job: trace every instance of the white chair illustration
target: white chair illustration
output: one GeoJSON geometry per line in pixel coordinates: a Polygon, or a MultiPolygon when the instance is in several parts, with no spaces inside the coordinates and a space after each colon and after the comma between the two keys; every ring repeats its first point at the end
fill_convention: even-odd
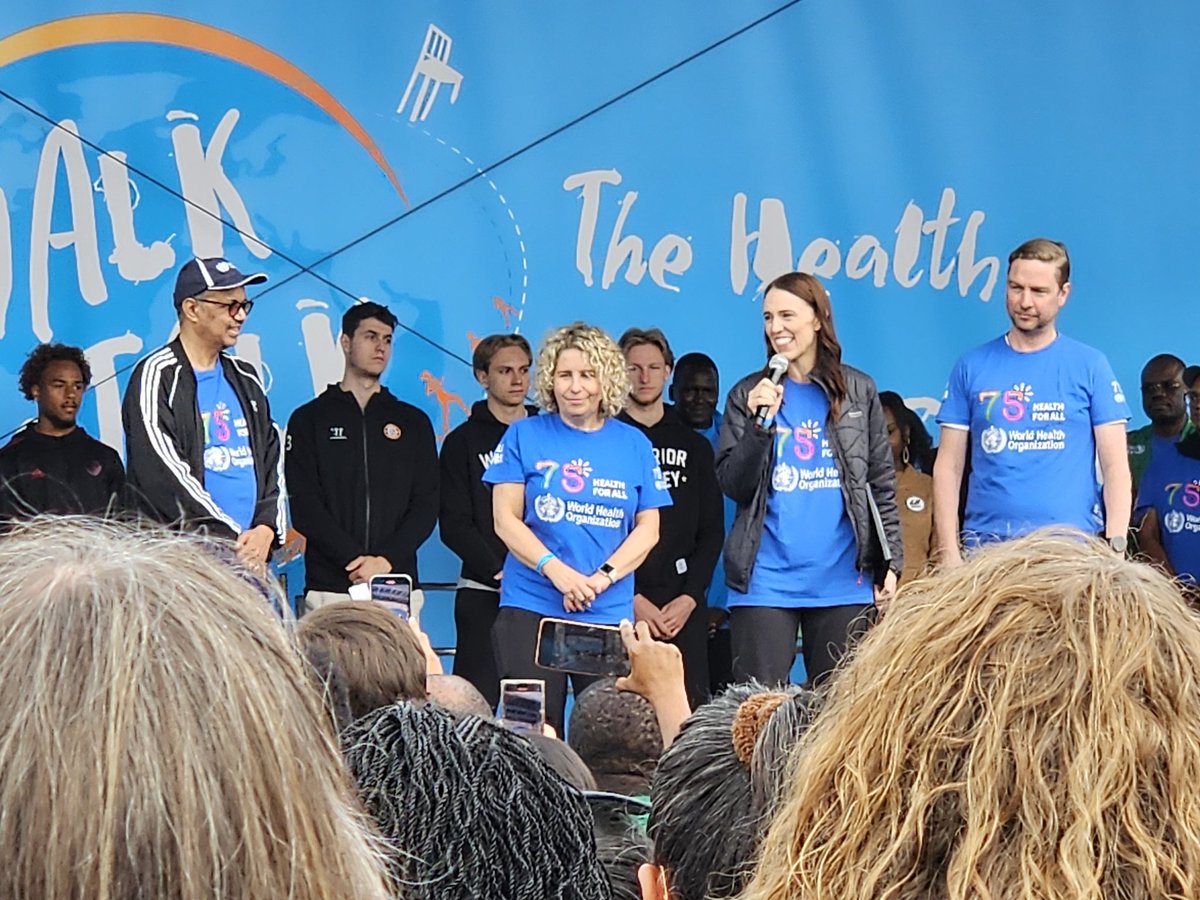
{"type": "Polygon", "coordinates": [[[410,122],[423,121],[427,118],[443,83],[451,86],[450,104],[456,103],[463,78],[462,74],[448,65],[453,40],[435,25],[430,24],[425,37],[422,50],[396,112],[401,113],[407,104],[419,76],[421,80],[409,117],[410,122]]]}

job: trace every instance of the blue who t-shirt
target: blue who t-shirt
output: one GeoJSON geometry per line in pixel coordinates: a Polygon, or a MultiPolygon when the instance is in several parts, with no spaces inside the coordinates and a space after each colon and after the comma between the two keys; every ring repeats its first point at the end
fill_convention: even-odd
{"type": "Polygon", "coordinates": [[[1140,484],[1136,506],[1139,511],[1153,507],[1157,511],[1161,538],[1167,558],[1181,579],[1200,582],[1200,461],[1180,454],[1173,443],[1168,447],[1155,449],[1140,484]]]}
{"type": "Polygon", "coordinates": [[[1123,391],[1103,353],[1060,334],[1050,346],[1034,352],[1016,352],[1004,336],[964,354],[953,367],[937,420],[940,425],[970,431],[971,469],[963,531],[967,545],[1019,536],[1046,525],[1069,525],[1094,534],[1103,528],[1102,497],[1097,477],[1094,426],[1128,421],[1130,414],[1123,391]]]}
{"type": "Polygon", "coordinates": [[[784,384],[784,398],[776,419],[773,470],[762,539],[746,593],[729,590],[729,606],[762,606],[788,608],[810,608],[872,603],[874,586],[856,570],[856,539],[845,505],[840,476],[826,429],[830,403],[821,388],[811,383],[801,384],[787,379],[784,384]]]}
{"type": "MultiPolygon", "coordinates": [[[[556,414],[543,414],[514,422],[506,431],[482,480],[491,484],[516,483],[525,485],[524,522],[555,556],[586,576],[598,570],[633,530],[637,512],[671,505],[670,493],[655,460],[651,442],[633,426],[607,418],[599,430],[588,432],[570,427],[556,414]]],[[[633,617],[634,578],[627,572],[599,596],[591,608],[581,613],[566,613],[562,596],[549,579],[520,562],[510,553],[505,560],[500,587],[500,605],[526,609],[545,616],[564,617],[599,624],[614,624],[633,617]]]]}
{"type": "Polygon", "coordinates": [[[257,497],[257,480],[249,438],[249,430],[241,404],[219,363],[213,370],[195,372],[197,383],[197,400],[204,428],[204,451],[205,487],[219,507],[244,531],[253,523],[257,497]]]}

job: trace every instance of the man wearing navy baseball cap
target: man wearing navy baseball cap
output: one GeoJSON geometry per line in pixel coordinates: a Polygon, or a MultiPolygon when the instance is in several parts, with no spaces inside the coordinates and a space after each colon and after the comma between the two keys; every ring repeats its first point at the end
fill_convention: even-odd
{"type": "Polygon", "coordinates": [[[265,273],[244,274],[225,259],[193,259],[179,270],[173,296],[179,322],[179,337],[140,360],[134,370],[123,401],[123,420],[126,434],[128,481],[144,512],[161,522],[182,524],[234,539],[239,556],[250,566],[261,569],[285,529],[279,437],[258,372],[247,362],[224,352],[234,346],[252,306],[245,287],[267,281],[265,273]]]}

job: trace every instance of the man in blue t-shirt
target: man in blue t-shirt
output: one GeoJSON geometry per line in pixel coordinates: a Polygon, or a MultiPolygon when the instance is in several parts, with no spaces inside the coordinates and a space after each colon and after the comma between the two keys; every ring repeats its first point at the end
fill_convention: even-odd
{"type": "Polygon", "coordinates": [[[934,471],[934,514],[943,563],[950,568],[961,563],[960,540],[968,546],[1015,537],[1046,525],[1073,526],[1090,533],[1103,533],[1115,550],[1124,553],[1131,509],[1132,487],[1126,448],[1125,424],[1131,416],[1122,390],[1102,352],[1059,334],[1055,322],[1070,293],[1068,253],[1062,243],[1036,238],[1010,253],[1005,305],[1013,326],[1005,335],[964,354],[952,369],[938,417],[942,436],[934,471]],[[959,499],[968,446],[972,463],[964,522],[959,528],[959,499]],[[1095,478],[1098,458],[1103,490],[1095,478]]]}

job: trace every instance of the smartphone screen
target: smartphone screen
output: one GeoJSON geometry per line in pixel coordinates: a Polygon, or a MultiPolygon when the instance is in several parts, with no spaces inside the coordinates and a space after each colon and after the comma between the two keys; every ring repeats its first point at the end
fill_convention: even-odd
{"type": "Polygon", "coordinates": [[[542,731],[545,721],[545,681],[536,679],[502,679],[500,683],[500,696],[499,719],[506,728],[519,731],[542,731]]]}
{"type": "Polygon", "coordinates": [[[411,614],[411,601],[412,581],[409,575],[394,573],[371,576],[369,581],[370,599],[383,606],[407,621],[411,614]]]}
{"type": "Polygon", "coordinates": [[[627,675],[630,671],[630,662],[618,627],[580,623],[567,620],[547,618],[540,621],[536,660],[540,667],[582,674],[609,677],[627,675]]]}

